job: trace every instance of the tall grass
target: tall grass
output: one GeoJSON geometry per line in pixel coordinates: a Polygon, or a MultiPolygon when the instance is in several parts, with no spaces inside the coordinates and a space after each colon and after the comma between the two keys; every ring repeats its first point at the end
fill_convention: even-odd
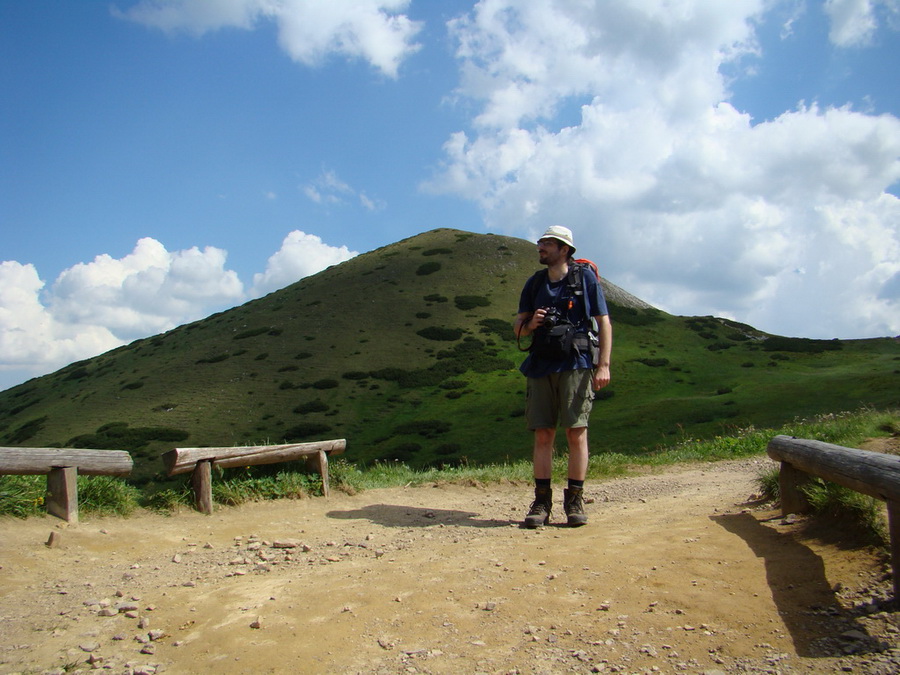
{"type": "MultiPolygon", "coordinates": [[[[104,476],[79,476],[77,482],[79,514],[128,516],[138,508],[140,497],[140,491],[119,478],[104,476]]],[[[47,486],[46,477],[42,475],[0,475],[0,515],[8,515],[22,518],[43,514],[47,486]]]]}
{"type": "MultiPolygon", "coordinates": [[[[719,461],[764,455],[768,442],[774,435],[783,434],[854,447],[869,437],[900,434],[900,411],[863,410],[824,415],[810,419],[798,419],[778,429],[737,428],[732,434],[705,440],[685,437],[676,443],[643,455],[629,455],[595,450],[589,461],[588,479],[599,480],[628,475],[637,471],[682,463],[719,461]]],[[[372,489],[440,483],[479,485],[502,483],[524,484],[532,481],[532,463],[527,460],[486,465],[461,464],[439,469],[414,469],[401,462],[379,461],[365,469],[339,458],[330,464],[331,488],[351,493],[372,489]]],[[[213,497],[216,504],[231,505],[262,500],[316,496],[322,494],[319,475],[292,470],[263,473],[243,469],[217,473],[213,482],[213,497]]],[[[139,505],[140,492],[121,479],[106,477],[79,477],[79,507],[85,514],[128,515],[139,505]]],[[[45,476],[0,476],[0,514],[25,517],[42,513],[46,482],[45,476]]],[[[170,488],[144,498],[143,505],[156,510],[172,511],[191,503],[191,493],[186,484],[178,489],[170,488]]],[[[556,481],[566,480],[567,459],[563,450],[554,457],[553,476],[556,481]]],[[[761,481],[761,488],[777,498],[777,472],[775,468],[774,480],[761,481]]]]}

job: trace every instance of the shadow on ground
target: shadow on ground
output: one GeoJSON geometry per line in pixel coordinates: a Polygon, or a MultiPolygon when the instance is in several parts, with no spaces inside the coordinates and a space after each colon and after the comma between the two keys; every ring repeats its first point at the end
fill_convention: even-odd
{"type": "Polygon", "coordinates": [[[483,519],[478,517],[478,513],[455,510],[431,509],[399,505],[381,504],[373,504],[362,508],[344,511],[331,511],[326,514],[329,518],[342,519],[366,519],[383,526],[390,527],[427,527],[439,524],[481,528],[506,527],[511,524],[511,520],[483,519]]]}
{"type": "MultiPolygon", "coordinates": [[[[789,634],[798,655],[812,658],[826,656],[821,646],[817,649],[816,642],[827,638],[832,642],[848,631],[854,631],[866,636],[866,630],[839,602],[827,578],[822,558],[788,532],[779,532],[767,526],[750,513],[710,516],[712,521],[744,540],[754,554],[764,561],[768,585],[774,602],[789,634]]],[[[854,653],[883,651],[884,646],[873,640],[853,640],[854,653]]]]}

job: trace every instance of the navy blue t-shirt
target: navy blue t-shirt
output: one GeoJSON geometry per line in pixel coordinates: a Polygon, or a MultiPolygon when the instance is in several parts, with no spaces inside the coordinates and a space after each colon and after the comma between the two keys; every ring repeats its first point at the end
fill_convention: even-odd
{"type": "MultiPolygon", "coordinates": [[[[528,279],[523,288],[520,298],[518,313],[531,313],[542,307],[558,307],[571,323],[575,325],[578,332],[587,333],[590,326],[584,307],[583,297],[587,298],[590,317],[608,315],[608,310],[602,289],[592,270],[584,269],[585,296],[571,294],[566,277],[557,282],[550,282],[549,277],[545,270],[541,270],[528,279]],[[533,290],[535,284],[539,284],[536,297],[533,290]],[[569,300],[573,303],[569,309],[569,300]]],[[[525,376],[534,378],[543,377],[549,374],[569,370],[592,368],[590,353],[573,353],[560,361],[529,354],[521,365],[520,370],[525,376]]]]}

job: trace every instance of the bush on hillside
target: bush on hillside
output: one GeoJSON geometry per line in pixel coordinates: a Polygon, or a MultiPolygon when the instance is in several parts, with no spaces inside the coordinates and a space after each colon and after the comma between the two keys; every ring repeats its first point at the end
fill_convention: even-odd
{"type": "Polygon", "coordinates": [[[641,363],[650,367],[661,367],[668,366],[670,362],[668,358],[640,358],[632,360],[641,363]]]}
{"type": "Polygon", "coordinates": [[[325,412],[329,410],[330,406],[320,399],[315,399],[299,405],[294,408],[292,412],[299,414],[306,414],[318,412],[325,412]]]}
{"type": "Polygon", "coordinates": [[[303,423],[287,429],[284,433],[284,440],[289,443],[304,440],[327,433],[332,430],[331,426],[320,423],[303,423]]]}
{"type": "Polygon", "coordinates": [[[418,420],[398,425],[393,430],[396,435],[419,435],[429,439],[449,432],[452,426],[449,422],[442,420],[433,420],[418,420]]]}
{"type": "Polygon", "coordinates": [[[219,354],[199,359],[194,363],[199,364],[212,364],[219,363],[226,360],[230,358],[230,354],[226,353],[221,353],[219,354]]]}
{"type": "Polygon", "coordinates": [[[843,348],[842,343],[838,340],[817,340],[806,338],[798,338],[773,336],[766,339],[763,343],[763,349],[766,351],[781,351],[799,353],[820,353],[826,351],[837,351],[843,348]]]}
{"type": "Polygon", "coordinates": [[[487,298],[482,296],[468,295],[461,295],[454,298],[455,305],[460,310],[465,311],[473,309],[477,307],[486,307],[491,305],[490,300],[487,298]]]}
{"type": "Polygon", "coordinates": [[[460,339],[464,332],[461,328],[449,328],[432,326],[417,331],[417,335],[429,340],[438,341],[455,341],[460,339]]]}
{"type": "Polygon", "coordinates": [[[31,420],[13,429],[8,433],[3,436],[4,442],[14,445],[20,444],[35,436],[38,432],[42,430],[49,417],[43,416],[31,420]]]}
{"type": "Polygon", "coordinates": [[[166,427],[130,427],[128,423],[122,422],[113,422],[101,426],[92,434],[77,435],[66,442],[66,447],[123,450],[133,452],[140,450],[153,441],[172,443],[183,441],[189,437],[189,433],[184,430],[166,427]]]}
{"type": "Polygon", "coordinates": [[[416,274],[420,276],[424,276],[432,274],[440,270],[442,266],[440,262],[429,262],[423,264],[416,270],[416,274]]]}

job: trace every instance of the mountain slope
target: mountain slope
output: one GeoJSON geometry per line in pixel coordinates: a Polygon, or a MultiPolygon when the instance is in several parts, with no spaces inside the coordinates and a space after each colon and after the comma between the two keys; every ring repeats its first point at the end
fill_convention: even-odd
{"type": "MultiPolygon", "coordinates": [[[[518,239],[443,229],[424,233],[354,258],[258,300],[67,367],[0,393],[0,441],[2,445],[104,447],[130,450],[136,458],[135,481],[144,482],[161,472],[160,452],[176,446],[239,445],[347,437],[349,461],[400,460],[415,464],[500,461],[530,456],[530,437],[524,429],[524,380],[516,369],[522,358],[511,331],[522,283],[538,267],[534,244],[518,239]]],[[[718,433],[725,427],[776,424],[794,417],[870,405],[900,406],[897,370],[900,363],[900,344],[889,339],[830,342],[771,337],[744,325],[718,319],[669,316],[605,281],[614,326],[613,381],[595,407],[592,436],[594,451],[642,452],[685,433],[693,437],[718,433]]]]}

